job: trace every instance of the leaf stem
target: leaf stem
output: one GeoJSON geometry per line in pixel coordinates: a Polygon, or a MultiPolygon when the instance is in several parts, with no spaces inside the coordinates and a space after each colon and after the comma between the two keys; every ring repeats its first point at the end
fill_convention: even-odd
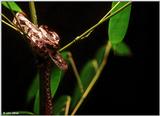
{"type": "Polygon", "coordinates": [[[107,62],[108,57],[110,52],[111,47],[111,43],[109,40],[106,46],[105,53],[103,60],[98,69],[95,75],[87,88],[82,96],[73,110],[71,114],[72,115],[74,115],[77,111],[79,107],[80,107],[84,100],[87,96],[95,84],[97,80],[98,80],[103,69],[107,62]]]}
{"type": "Polygon", "coordinates": [[[69,60],[73,69],[73,71],[75,75],[78,85],[82,94],[83,94],[84,91],[83,86],[81,81],[80,76],[77,69],[73,58],[71,53],[70,52],[68,53],[69,59],[69,60]]]}
{"type": "Polygon", "coordinates": [[[29,6],[31,17],[32,22],[36,25],[38,25],[37,17],[36,12],[34,1],[30,1],[29,4],[29,6]]]}
{"type": "Polygon", "coordinates": [[[60,52],[72,45],[74,43],[80,40],[82,40],[83,37],[83,39],[89,36],[86,34],[90,33],[101,24],[103,23],[110,18],[116,14],[121,11],[129,5],[131,4],[131,1],[130,1],[123,6],[111,14],[104,18],[104,17],[97,23],[93,26],[87,30],[79,36],[76,37],[76,38],[66,45],[59,50],[60,52]]]}

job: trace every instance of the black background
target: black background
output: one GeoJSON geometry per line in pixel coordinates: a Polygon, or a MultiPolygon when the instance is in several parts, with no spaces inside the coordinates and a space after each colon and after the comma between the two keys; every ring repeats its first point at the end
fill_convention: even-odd
{"type": "MultiPolygon", "coordinates": [[[[111,52],[107,64],[94,88],[82,105],[76,114],[149,114],[158,114],[159,110],[159,80],[158,76],[159,52],[158,48],[159,42],[159,14],[158,10],[159,6],[159,2],[133,2],[131,16],[128,31],[124,41],[129,45],[133,53],[132,57],[120,57],[116,56],[111,52]]],[[[25,103],[26,91],[36,73],[35,60],[31,51],[26,43],[20,37],[22,36],[2,23],[2,111],[8,111],[27,110],[31,111],[31,107],[28,107],[25,103]]],[[[41,2],[36,4],[39,24],[46,24],[60,35],[61,39],[61,46],[65,45],[93,25],[105,15],[110,8],[111,4],[110,2],[63,2],[41,2]]],[[[102,25],[86,40],[79,42],[68,48],[72,53],[78,68],[80,70],[86,62],[93,58],[96,51],[99,47],[105,44],[107,38],[107,31],[108,21],[102,25]]],[[[72,93],[72,88],[74,87],[75,79],[73,79],[73,75],[71,69],[70,69],[64,78],[63,83],[58,90],[57,96],[63,94],[68,94],[72,93]]],[[[18,3],[25,12],[29,15],[28,4],[29,3],[24,2],[18,3]]],[[[3,13],[4,13],[11,17],[9,11],[3,8],[3,13]]]]}

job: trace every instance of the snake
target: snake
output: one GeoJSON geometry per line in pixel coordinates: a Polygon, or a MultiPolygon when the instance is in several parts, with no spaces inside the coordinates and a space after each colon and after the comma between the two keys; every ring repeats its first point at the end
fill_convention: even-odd
{"type": "Polygon", "coordinates": [[[52,112],[53,108],[52,98],[51,94],[50,81],[51,76],[52,68],[54,64],[60,69],[64,71],[67,70],[68,66],[66,62],[58,51],[60,38],[56,32],[52,30],[49,29],[47,25],[41,25],[39,26],[34,24],[30,21],[28,19],[25,13],[23,12],[19,12],[14,16],[13,23],[18,29],[19,29],[21,34],[25,35],[27,39],[26,39],[33,51],[41,60],[41,62],[39,66],[38,65],[40,76],[40,114],[46,115],[50,115],[54,112],[52,112]]]}

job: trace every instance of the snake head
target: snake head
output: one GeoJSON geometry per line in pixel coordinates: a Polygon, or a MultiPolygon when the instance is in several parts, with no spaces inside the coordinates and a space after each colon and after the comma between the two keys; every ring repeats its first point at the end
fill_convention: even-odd
{"type": "Polygon", "coordinates": [[[55,51],[57,52],[53,52],[51,51],[50,50],[49,55],[52,60],[58,67],[64,71],[68,69],[68,65],[59,52],[55,51]]]}

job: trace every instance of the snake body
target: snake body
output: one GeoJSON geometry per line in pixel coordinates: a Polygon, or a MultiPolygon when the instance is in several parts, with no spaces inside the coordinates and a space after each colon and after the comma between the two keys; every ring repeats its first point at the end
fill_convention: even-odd
{"type": "Polygon", "coordinates": [[[46,60],[45,63],[43,63],[40,67],[40,85],[41,83],[40,88],[41,91],[40,92],[41,97],[40,95],[40,107],[41,105],[40,109],[40,113],[43,114],[48,115],[52,114],[52,109],[53,107],[51,94],[50,83],[51,73],[51,69],[52,65],[50,60],[46,60]]]}
{"type": "Polygon", "coordinates": [[[42,114],[51,115],[52,113],[52,106],[53,108],[52,101],[50,85],[50,80],[52,65],[52,60],[60,69],[65,70],[69,67],[58,51],[59,45],[59,41],[60,39],[57,33],[53,31],[48,30],[48,27],[43,25],[39,26],[39,27],[30,22],[25,16],[24,13],[17,13],[13,20],[13,22],[18,29],[21,30],[21,33],[26,35],[28,39],[27,40],[33,50],[36,54],[37,55],[43,59],[42,61],[43,61],[40,65],[39,69],[40,69],[40,109],[40,113],[42,114]]]}

